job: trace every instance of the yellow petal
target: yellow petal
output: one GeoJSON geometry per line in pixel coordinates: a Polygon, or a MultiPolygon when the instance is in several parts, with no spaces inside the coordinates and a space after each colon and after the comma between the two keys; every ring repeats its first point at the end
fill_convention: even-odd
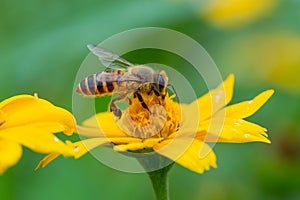
{"type": "Polygon", "coordinates": [[[133,143],[142,141],[143,140],[139,138],[127,137],[115,137],[113,138],[108,138],[108,142],[109,141],[115,144],[122,144],[133,143]]]}
{"type": "Polygon", "coordinates": [[[5,123],[5,119],[4,115],[5,115],[3,111],[1,109],[0,112],[0,126],[4,124],[5,123]]]}
{"type": "Polygon", "coordinates": [[[114,150],[119,151],[128,151],[126,150],[134,151],[143,149],[152,148],[153,148],[153,146],[162,140],[164,139],[162,138],[148,138],[143,141],[135,142],[131,142],[127,144],[123,144],[117,145],[114,146],[114,150]]]}
{"type": "Polygon", "coordinates": [[[196,101],[189,105],[188,106],[195,109],[195,105],[192,104],[198,104],[200,111],[200,121],[202,121],[208,118],[218,111],[223,107],[229,103],[232,97],[233,92],[234,76],[233,74],[232,74],[228,76],[226,80],[215,89],[211,90],[206,94],[201,97],[196,101]]]}
{"type": "Polygon", "coordinates": [[[4,129],[5,130],[0,129],[0,138],[9,139],[7,140],[13,141],[19,144],[21,144],[36,152],[43,153],[49,153],[56,152],[67,156],[72,154],[72,149],[68,147],[65,143],[59,140],[52,132],[57,129],[57,123],[52,123],[54,124],[49,123],[41,125],[37,123],[38,124],[33,124],[20,126],[4,129]]]}
{"type": "Polygon", "coordinates": [[[166,157],[187,168],[193,171],[198,173],[202,173],[206,170],[209,170],[211,166],[216,168],[216,157],[212,149],[208,145],[203,142],[198,140],[193,140],[191,144],[189,138],[175,138],[173,141],[169,140],[162,141],[154,146],[154,150],[158,153],[166,157]]]}
{"type": "Polygon", "coordinates": [[[90,138],[92,139],[88,139],[72,143],[70,141],[69,145],[74,147],[74,158],[77,159],[79,158],[91,150],[99,146],[101,146],[110,142],[105,138],[90,138]]]}
{"type": "Polygon", "coordinates": [[[58,153],[52,153],[48,155],[43,158],[36,167],[35,170],[37,170],[41,167],[44,168],[51,162],[55,159],[61,155],[58,153]]]}
{"type": "Polygon", "coordinates": [[[133,151],[140,150],[145,148],[145,144],[144,146],[143,142],[137,142],[133,143],[125,144],[116,145],[114,146],[114,150],[117,151],[126,151],[130,150],[133,151]]]}
{"type": "Polygon", "coordinates": [[[47,101],[33,96],[27,95],[20,95],[7,99],[0,103],[0,110],[2,110],[2,117],[6,121],[0,126],[1,130],[13,127],[27,125],[33,123],[42,122],[40,123],[55,122],[60,123],[64,128],[64,133],[71,135],[75,128],[75,121],[71,113],[61,108],[57,107],[53,105],[47,101]]]}
{"type": "Polygon", "coordinates": [[[0,139],[0,175],[3,174],[6,169],[14,165],[18,162],[21,157],[22,153],[22,149],[20,145],[14,142],[8,140],[4,140],[0,139]]]}
{"type": "MultiPolygon", "coordinates": [[[[67,141],[67,145],[71,148],[72,148],[73,152],[72,157],[73,155],[75,159],[77,159],[84,155],[91,150],[96,147],[99,146],[106,144],[108,142],[107,139],[103,138],[90,138],[92,139],[88,139],[72,143],[73,142],[67,141]]],[[[36,170],[40,168],[40,167],[44,168],[45,167],[55,159],[61,155],[62,154],[56,153],[51,153],[43,158],[39,163],[35,169],[36,170]]]]}
{"type": "Polygon", "coordinates": [[[209,142],[224,142],[234,143],[257,142],[261,142],[270,143],[270,140],[266,138],[267,136],[266,131],[268,131],[264,128],[256,124],[240,119],[235,119],[227,118],[222,128],[223,129],[217,129],[211,128],[209,129],[209,133],[207,135],[205,130],[199,131],[196,136],[196,138],[202,141],[209,142]]]}
{"type": "Polygon", "coordinates": [[[226,116],[232,118],[245,118],[252,115],[253,114],[273,95],[274,91],[275,90],[266,90],[268,91],[263,92],[257,96],[253,99],[249,101],[245,101],[237,104],[232,105],[226,108],[226,116]]]}
{"type": "Polygon", "coordinates": [[[104,112],[102,113],[98,113],[97,115],[90,118],[83,122],[83,125],[79,131],[79,134],[89,136],[94,136],[98,137],[101,136],[105,136],[109,138],[116,137],[131,137],[122,132],[121,130],[117,124],[111,112],[104,112]],[[84,129],[84,127],[89,128],[89,127],[92,129],[84,129]]]}
{"type": "Polygon", "coordinates": [[[201,106],[196,103],[198,102],[194,102],[190,104],[184,104],[180,105],[181,109],[181,115],[182,120],[180,124],[180,127],[179,132],[186,133],[194,133],[197,131],[200,121],[200,115],[199,106],[201,106]],[[191,117],[192,116],[194,117],[191,117]]]}

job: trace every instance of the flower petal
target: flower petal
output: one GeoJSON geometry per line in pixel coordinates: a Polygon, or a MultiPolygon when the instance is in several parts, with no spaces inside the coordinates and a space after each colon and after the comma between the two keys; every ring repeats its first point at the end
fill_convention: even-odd
{"type": "Polygon", "coordinates": [[[246,101],[236,104],[232,105],[226,108],[226,116],[232,118],[245,118],[252,115],[253,114],[273,95],[274,91],[275,90],[268,90],[263,92],[257,96],[252,100],[248,101],[246,101]]]}
{"type": "Polygon", "coordinates": [[[19,126],[27,125],[32,123],[43,122],[58,122],[66,129],[62,130],[68,135],[72,134],[75,128],[75,121],[71,113],[59,107],[57,107],[45,100],[37,98],[38,97],[27,95],[19,95],[14,97],[7,99],[0,103],[0,110],[2,110],[2,115],[4,115],[5,122],[0,128],[3,129],[19,126]]]}
{"type": "Polygon", "coordinates": [[[36,170],[37,170],[41,167],[44,168],[51,162],[55,159],[61,155],[58,153],[52,153],[48,155],[43,158],[38,164],[35,169],[36,170]]]}
{"type": "Polygon", "coordinates": [[[57,130],[57,123],[49,123],[41,125],[37,123],[38,124],[33,124],[20,126],[4,129],[5,130],[0,129],[0,138],[8,139],[9,140],[25,146],[36,152],[43,153],[50,153],[55,152],[60,153],[67,156],[72,154],[72,150],[63,142],[58,139],[52,132],[57,130]]]}
{"type": "Polygon", "coordinates": [[[0,126],[4,124],[5,122],[5,120],[4,115],[5,115],[3,111],[0,109],[0,126]]]}
{"type": "Polygon", "coordinates": [[[111,112],[102,112],[104,113],[99,113],[96,115],[88,119],[83,122],[83,126],[80,127],[79,134],[87,136],[94,136],[98,137],[101,136],[105,136],[109,138],[116,137],[131,137],[122,132],[121,130],[117,124],[111,112]],[[89,131],[87,128],[89,128],[90,127],[89,131]]]}
{"type": "MultiPolygon", "coordinates": [[[[66,142],[69,147],[73,149],[73,152],[72,157],[73,155],[75,159],[77,159],[81,157],[94,148],[105,144],[108,142],[106,138],[90,138],[92,139],[88,139],[72,143],[73,142],[68,141],[66,142]]],[[[39,163],[35,169],[36,170],[40,168],[40,167],[44,168],[55,159],[61,155],[62,154],[56,153],[51,153],[43,158],[39,163]]]]}
{"type": "Polygon", "coordinates": [[[212,149],[208,145],[203,142],[198,140],[194,140],[190,143],[190,140],[186,138],[176,138],[173,140],[165,140],[159,143],[154,146],[154,150],[158,153],[166,157],[187,168],[195,172],[203,174],[204,170],[209,170],[210,166],[216,168],[216,157],[212,149]],[[187,143],[191,145],[187,146],[187,143]],[[175,144],[171,143],[175,142],[175,144]]]}
{"type": "MultiPolygon", "coordinates": [[[[214,131],[214,127],[210,128],[208,134],[205,132],[207,132],[205,127],[196,134],[196,138],[199,140],[207,142],[226,142],[235,143],[256,142],[260,142],[271,143],[269,139],[267,139],[266,129],[256,124],[240,119],[236,119],[226,118],[224,123],[221,129],[215,129],[214,131]]],[[[203,126],[207,126],[209,125],[204,123],[203,126]]],[[[205,122],[208,123],[210,122],[205,122]]],[[[217,127],[219,126],[214,126],[217,127]]]]}
{"type": "Polygon", "coordinates": [[[3,174],[6,169],[14,165],[18,162],[21,157],[22,153],[22,149],[20,145],[14,142],[8,140],[4,140],[0,139],[0,175],[3,174]]]}
{"type": "Polygon", "coordinates": [[[69,146],[73,146],[74,150],[74,158],[77,159],[79,158],[91,150],[99,146],[101,146],[110,142],[105,138],[91,138],[89,139],[88,139],[76,142],[73,143],[69,142],[68,143],[69,146]]]}
{"type": "Polygon", "coordinates": [[[122,144],[133,143],[142,141],[143,140],[139,138],[129,137],[115,137],[113,138],[108,138],[108,142],[109,141],[115,144],[122,144]]]}
{"type": "Polygon", "coordinates": [[[187,106],[192,108],[191,109],[195,108],[195,105],[192,104],[198,104],[200,111],[200,121],[202,121],[208,118],[218,111],[223,107],[229,103],[232,97],[233,92],[234,76],[233,74],[232,74],[228,76],[226,80],[215,89],[211,90],[206,94],[201,97],[196,101],[195,101],[187,106]]]}
{"type": "Polygon", "coordinates": [[[134,143],[124,144],[116,145],[114,146],[114,150],[117,151],[126,151],[130,150],[133,151],[140,150],[145,148],[145,146],[143,142],[136,142],[134,143]]]}
{"type": "Polygon", "coordinates": [[[114,146],[114,150],[119,151],[128,151],[126,150],[134,151],[143,149],[152,148],[154,148],[152,147],[163,139],[164,138],[148,138],[143,141],[129,142],[128,144],[124,144],[116,145],[114,146]]]}
{"type": "Polygon", "coordinates": [[[267,139],[266,129],[256,124],[243,120],[241,119],[251,115],[255,113],[271,96],[274,92],[272,89],[267,91],[263,92],[257,96],[252,100],[239,103],[220,110],[220,111],[216,113],[210,118],[201,122],[198,128],[197,139],[208,142],[230,142],[234,143],[255,142],[261,142],[270,143],[270,139],[267,139]],[[223,114],[226,113],[226,115],[223,114]]]}

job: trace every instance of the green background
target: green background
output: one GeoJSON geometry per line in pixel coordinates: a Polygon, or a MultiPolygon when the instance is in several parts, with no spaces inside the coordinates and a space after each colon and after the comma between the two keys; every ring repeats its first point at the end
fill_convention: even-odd
{"type": "MultiPolygon", "coordinates": [[[[279,76],[284,80],[279,83],[275,80],[270,80],[266,74],[261,75],[262,68],[258,65],[246,70],[245,66],[250,65],[238,54],[246,48],[237,42],[253,35],[262,34],[267,38],[278,32],[289,32],[300,37],[300,16],[299,11],[300,1],[294,0],[281,1],[274,11],[250,24],[235,29],[214,27],[199,14],[200,8],[192,3],[168,0],[164,1],[98,1],[94,0],[76,1],[45,1],[31,0],[25,1],[9,0],[0,0],[0,100],[19,94],[32,94],[37,91],[39,96],[71,111],[72,105],[73,86],[77,70],[88,52],[86,44],[92,43],[97,44],[114,34],[133,28],[151,26],[169,28],[183,33],[198,41],[208,52],[217,64],[224,78],[230,73],[236,74],[235,92],[232,103],[250,99],[265,89],[274,88],[276,92],[269,102],[250,119],[268,128],[268,132],[272,141],[271,145],[259,143],[243,144],[218,144],[213,148],[217,155],[218,168],[210,170],[201,175],[197,174],[177,165],[170,172],[170,187],[171,199],[300,199],[300,194],[300,138],[300,103],[299,82],[295,82],[292,89],[288,86],[281,86],[291,77],[279,76]]],[[[100,163],[89,154],[78,160],[59,158],[45,169],[33,170],[43,156],[24,148],[24,153],[17,165],[7,170],[0,178],[0,200],[75,199],[151,199],[153,195],[150,182],[146,174],[129,174],[116,171],[100,163]]],[[[275,45],[271,52],[262,52],[269,56],[251,57],[255,64],[272,57],[272,51],[281,50],[275,45]]],[[[290,71],[298,77],[300,64],[296,62],[294,69],[290,65],[282,66],[282,71],[290,71]]],[[[136,60],[133,55],[130,60],[137,63],[147,59],[147,55],[140,55],[136,60]]],[[[199,86],[197,90],[199,96],[205,92],[205,87],[199,86]]],[[[300,47],[292,53],[300,55],[300,47]]],[[[164,62],[167,57],[161,56],[159,61],[164,62]]],[[[258,42],[255,48],[260,49],[262,44],[258,42]]]]}

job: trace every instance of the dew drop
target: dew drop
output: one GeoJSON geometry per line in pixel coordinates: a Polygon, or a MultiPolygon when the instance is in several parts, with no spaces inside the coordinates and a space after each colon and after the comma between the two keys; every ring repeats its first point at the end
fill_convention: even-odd
{"type": "Polygon", "coordinates": [[[60,140],[56,137],[54,137],[54,141],[57,142],[60,140]]]}
{"type": "Polygon", "coordinates": [[[77,145],[74,149],[75,154],[76,153],[79,152],[79,147],[77,145]]]}
{"type": "Polygon", "coordinates": [[[243,135],[245,136],[243,137],[247,138],[251,135],[247,133],[243,135]]]}
{"type": "Polygon", "coordinates": [[[221,96],[220,95],[216,95],[215,98],[215,102],[218,103],[221,98],[221,96]]]}
{"type": "Polygon", "coordinates": [[[240,123],[236,122],[235,121],[234,126],[240,126],[240,123]]]}
{"type": "Polygon", "coordinates": [[[249,100],[248,103],[248,104],[252,104],[253,100],[249,100]]]}

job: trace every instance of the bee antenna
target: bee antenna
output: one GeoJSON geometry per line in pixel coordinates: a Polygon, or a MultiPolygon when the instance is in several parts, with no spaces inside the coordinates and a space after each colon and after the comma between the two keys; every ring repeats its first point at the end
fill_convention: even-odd
{"type": "Polygon", "coordinates": [[[171,87],[173,91],[176,96],[178,103],[180,103],[179,97],[174,87],[170,82],[169,84],[168,82],[167,87],[171,87]]]}

